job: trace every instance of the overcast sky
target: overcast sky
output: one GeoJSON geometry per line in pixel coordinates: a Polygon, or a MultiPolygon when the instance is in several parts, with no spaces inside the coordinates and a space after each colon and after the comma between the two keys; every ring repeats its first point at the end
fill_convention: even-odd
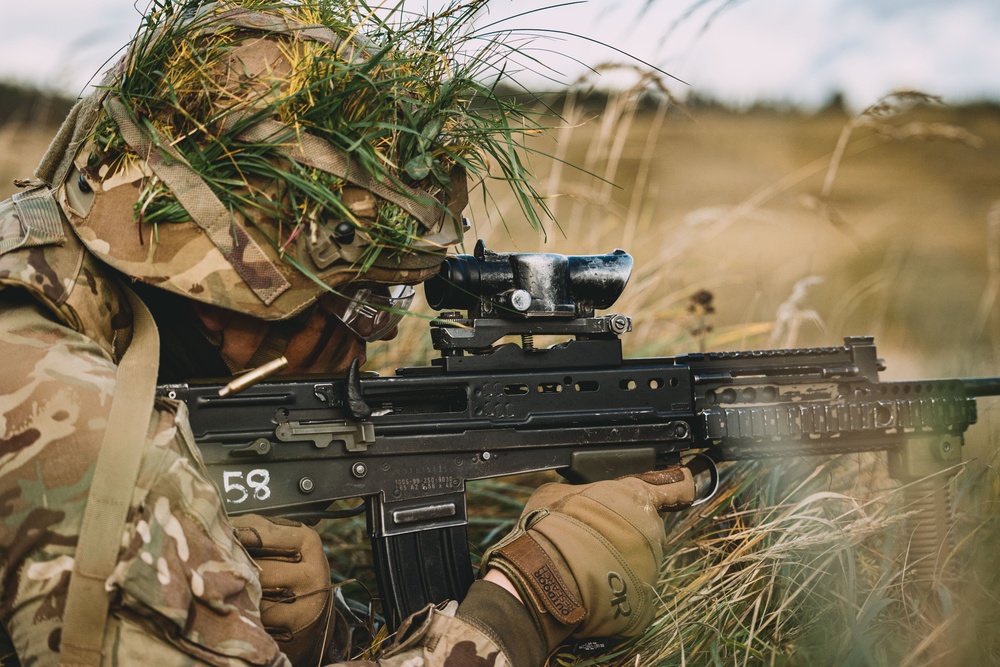
{"type": "MultiPolygon", "coordinates": [[[[687,83],[672,83],[674,94],[682,97],[692,89],[740,105],[760,100],[820,105],[835,91],[842,91],[854,107],[866,106],[893,89],[910,88],[944,96],[948,102],[1000,97],[1000,0],[732,0],[591,0],[582,4],[545,9],[521,20],[518,25],[545,31],[566,31],[609,44],[611,48],[549,32],[535,40],[536,55],[551,67],[554,78],[569,81],[586,72],[574,59],[591,65],[624,58],[615,48],[657,65],[687,83]],[[692,5],[701,9],[677,23],[692,5]],[[728,8],[709,20],[724,3],[728,8]]],[[[5,27],[0,45],[0,78],[53,87],[76,95],[135,30],[140,15],[131,0],[7,0],[2,12],[5,27]]],[[[483,26],[502,17],[555,3],[521,0],[492,0],[490,14],[479,21],[483,26]]],[[[438,0],[407,0],[409,7],[440,6],[438,0]]],[[[145,8],[147,0],[138,0],[137,7],[145,8]]]]}

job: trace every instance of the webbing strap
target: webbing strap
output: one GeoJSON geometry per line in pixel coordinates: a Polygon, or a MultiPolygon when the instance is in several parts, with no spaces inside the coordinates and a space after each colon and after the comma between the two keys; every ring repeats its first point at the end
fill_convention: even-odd
{"type": "Polygon", "coordinates": [[[145,304],[128,288],[124,288],[133,311],[133,338],[118,366],[116,383],[106,429],[97,460],[79,538],[67,596],[60,649],[60,667],[89,667],[101,664],[103,642],[111,598],[105,586],[116,564],[126,521],[142,458],[154,402],[159,354],[159,337],[154,321],[145,304]]]}
{"type": "Polygon", "coordinates": [[[123,138],[134,152],[145,159],[147,164],[169,189],[193,220],[206,234],[236,272],[265,305],[270,305],[282,293],[292,286],[278,270],[259,246],[233,218],[229,209],[222,203],[205,182],[188,164],[177,150],[152,127],[141,129],[131,115],[123,102],[115,96],[109,96],[103,103],[113,121],[117,124],[123,138]]]}
{"type": "Polygon", "coordinates": [[[394,203],[423,224],[426,229],[436,233],[441,229],[446,211],[430,194],[398,182],[391,185],[377,179],[351,159],[347,153],[322,138],[307,132],[297,132],[289,126],[273,119],[264,119],[253,124],[239,135],[239,139],[251,143],[274,144],[278,151],[299,163],[333,174],[369,191],[387,201],[394,203]]]}
{"type": "Polygon", "coordinates": [[[340,55],[349,61],[359,57],[357,49],[348,41],[341,38],[331,29],[322,25],[306,24],[287,16],[256,11],[241,7],[223,10],[211,19],[219,22],[219,26],[207,26],[205,33],[213,33],[222,27],[232,26],[289,35],[296,39],[306,39],[324,43],[338,50],[348,49],[349,53],[340,55]]]}

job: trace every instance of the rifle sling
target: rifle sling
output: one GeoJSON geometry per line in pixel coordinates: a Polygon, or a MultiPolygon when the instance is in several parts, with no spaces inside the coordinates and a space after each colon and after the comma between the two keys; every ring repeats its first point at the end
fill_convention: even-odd
{"type": "Polygon", "coordinates": [[[134,321],[132,341],[120,361],[107,426],[98,456],[78,541],[66,602],[60,649],[60,667],[79,667],[100,665],[110,597],[105,585],[117,562],[122,537],[142,458],[154,402],[159,354],[159,336],[151,315],[144,303],[129,288],[123,287],[132,308],[134,321]]]}

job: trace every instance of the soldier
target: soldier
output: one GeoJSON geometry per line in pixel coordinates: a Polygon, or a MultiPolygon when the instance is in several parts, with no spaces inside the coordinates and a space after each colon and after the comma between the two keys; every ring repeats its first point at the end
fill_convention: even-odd
{"type": "MultiPolygon", "coordinates": [[[[448,248],[461,240],[460,213],[466,202],[466,171],[485,177],[485,154],[503,154],[507,127],[487,123],[471,105],[475,72],[457,66],[442,53],[440,25],[421,21],[393,27],[331,3],[234,0],[214,3],[155,2],[131,47],[94,94],[77,104],[22,192],[0,205],[0,508],[0,618],[6,631],[3,664],[17,659],[26,664],[315,665],[340,660],[328,565],[317,532],[296,522],[252,516],[230,520],[198,457],[183,404],[152,396],[155,382],[242,372],[284,355],[288,372],[338,372],[365,355],[365,343],[391,336],[416,284],[433,274],[448,248]]],[[[538,665],[567,636],[635,636],[649,623],[664,537],[659,511],[689,505],[694,493],[690,474],[681,468],[586,486],[548,485],[534,493],[516,529],[486,555],[483,575],[464,601],[427,609],[406,620],[378,664],[383,665],[538,665]]],[[[535,196],[526,181],[511,180],[523,201],[535,196]]]]}

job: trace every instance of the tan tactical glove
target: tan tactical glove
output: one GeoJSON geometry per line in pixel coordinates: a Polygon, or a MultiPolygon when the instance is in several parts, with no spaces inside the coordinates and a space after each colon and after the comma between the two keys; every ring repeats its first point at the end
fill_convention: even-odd
{"type": "Polygon", "coordinates": [[[328,627],[332,622],[332,591],[329,565],[319,535],[314,529],[299,522],[251,514],[231,518],[237,537],[260,569],[260,580],[263,596],[261,604],[261,619],[264,627],[295,667],[318,666],[328,639],[328,627]]]}
{"type": "Polygon", "coordinates": [[[663,470],[585,485],[549,484],[540,487],[530,498],[515,529],[484,556],[484,571],[494,567],[507,575],[531,612],[551,651],[570,635],[581,637],[634,636],[641,633],[653,618],[655,597],[653,592],[664,550],[665,532],[660,512],[688,508],[695,499],[695,485],[690,470],[680,465],[663,470]]]}

